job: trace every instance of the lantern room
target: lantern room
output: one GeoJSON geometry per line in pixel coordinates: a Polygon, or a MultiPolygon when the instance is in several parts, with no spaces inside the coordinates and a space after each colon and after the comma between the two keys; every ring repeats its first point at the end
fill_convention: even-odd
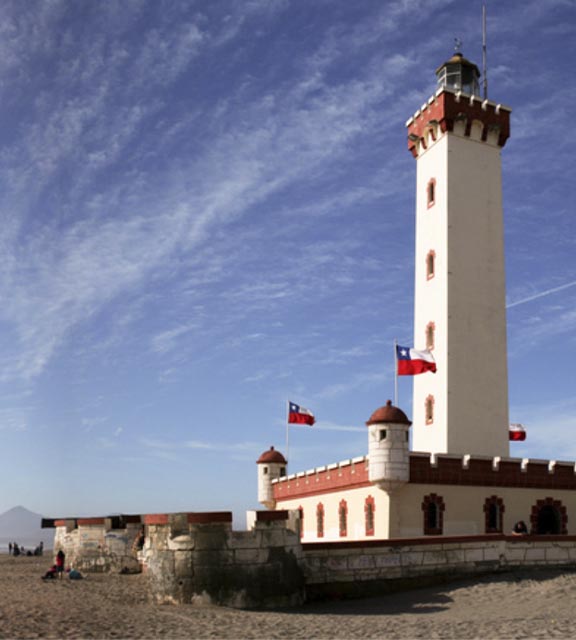
{"type": "Polygon", "coordinates": [[[438,88],[445,88],[456,92],[458,91],[470,95],[480,95],[479,84],[480,73],[478,68],[475,64],[464,58],[460,52],[456,52],[451,58],[436,70],[437,82],[438,88]]]}

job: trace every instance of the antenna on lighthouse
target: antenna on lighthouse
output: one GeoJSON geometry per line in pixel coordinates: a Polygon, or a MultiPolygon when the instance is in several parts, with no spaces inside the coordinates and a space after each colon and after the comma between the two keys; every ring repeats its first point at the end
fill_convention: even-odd
{"type": "Polygon", "coordinates": [[[487,98],[487,91],[488,87],[487,78],[487,55],[486,32],[486,3],[483,3],[482,8],[482,49],[483,71],[483,96],[486,101],[487,98]]]}

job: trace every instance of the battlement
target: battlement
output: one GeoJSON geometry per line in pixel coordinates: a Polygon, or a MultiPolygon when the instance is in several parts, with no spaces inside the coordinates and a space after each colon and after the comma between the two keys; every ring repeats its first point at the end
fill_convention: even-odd
{"type": "MultiPolygon", "coordinates": [[[[437,454],[418,452],[411,452],[409,482],[412,484],[503,487],[576,490],[576,462],[519,458],[510,458],[463,455],[437,454]]],[[[369,456],[364,456],[293,474],[273,481],[274,498],[278,501],[357,488],[371,485],[368,472],[369,456]]]]}
{"type": "Polygon", "coordinates": [[[325,466],[321,466],[307,471],[288,475],[272,481],[274,496],[276,501],[299,496],[305,496],[371,485],[368,475],[368,456],[361,456],[325,466]]]}
{"type": "Polygon", "coordinates": [[[448,132],[455,132],[502,148],[510,135],[510,108],[473,95],[468,95],[441,87],[406,123],[408,130],[408,148],[415,158],[434,143],[441,134],[448,132]]]}

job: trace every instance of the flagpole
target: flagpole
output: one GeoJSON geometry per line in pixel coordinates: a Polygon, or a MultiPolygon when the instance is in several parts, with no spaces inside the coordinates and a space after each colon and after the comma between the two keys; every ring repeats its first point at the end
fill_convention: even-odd
{"type": "Polygon", "coordinates": [[[397,370],[398,372],[397,359],[397,341],[398,340],[394,339],[394,406],[398,407],[398,377],[397,370]]]}
{"type": "Polygon", "coordinates": [[[289,458],[289,417],[290,405],[289,401],[287,401],[286,410],[287,408],[286,417],[286,454],[287,468],[288,470],[289,458]]]}

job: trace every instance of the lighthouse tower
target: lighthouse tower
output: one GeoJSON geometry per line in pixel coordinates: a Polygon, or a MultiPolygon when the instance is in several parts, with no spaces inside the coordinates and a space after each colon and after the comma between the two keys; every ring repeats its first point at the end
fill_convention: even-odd
{"type": "Polygon", "coordinates": [[[408,121],[408,146],[417,163],[414,347],[431,349],[437,364],[437,373],[414,376],[413,392],[413,450],[471,455],[509,456],[505,285],[500,153],[509,135],[510,108],[480,98],[478,87],[479,72],[476,65],[457,53],[437,70],[438,86],[436,92],[408,121]]]}

